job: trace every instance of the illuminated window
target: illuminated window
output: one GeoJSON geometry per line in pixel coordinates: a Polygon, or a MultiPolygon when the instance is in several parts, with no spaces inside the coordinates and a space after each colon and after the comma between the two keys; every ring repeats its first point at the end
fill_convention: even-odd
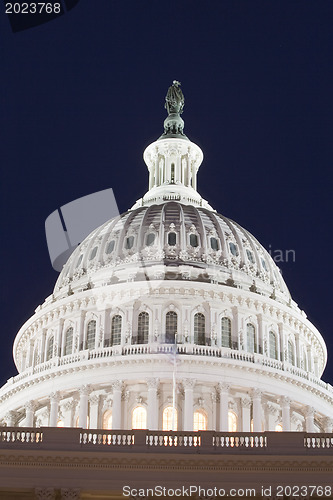
{"type": "Polygon", "coordinates": [[[231,348],[231,321],[228,317],[223,317],[221,320],[221,331],[222,347],[226,347],[231,348]]]}
{"type": "Polygon", "coordinates": [[[247,325],[247,348],[248,352],[254,353],[257,352],[256,335],[255,329],[254,325],[253,325],[249,323],[247,325]]]}
{"type": "Polygon", "coordinates": [[[57,425],[57,427],[62,427],[60,428],[64,427],[64,421],[62,420],[58,420],[57,425]]]}
{"type": "Polygon", "coordinates": [[[121,334],[122,322],[122,318],[120,315],[116,315],[112,317],[111,328],[111,345],[119,345],[121,342],[121,334]]]}
{"type": "Polygon", "coordinates": [[[235,412],[233,411],[229,411],[228,414],[228,431],[231,432],[237,432],[237,416],[235,412]]]}
{"type": "Polygon", "coordinates": [[[219,250],[219,246],[218,241],[215,237],[211,237],[210,240],[211,249],[215,251],[218,251],[219,250]]]}
{"type": "Polygon", "coordinates": [[[194,343],[198,345],[205,345],[205,316],[201,313],[196,313],[194,317],[194,343]]]}
{"type": "Polygon", "coordinates": [[[275,427],[275,431],[278,432],[282,432],[283,430],[282,424],[277,424],[275,427]]]}
{"type": "Polygon", "coordinates": [[[276,336],[274,332],[270,331],[269,334],[269,356],[274,359],[278,359],[277,344],[276,336]]]}
{"type": "Polygon", "coordinates": [[[195,234],[190,234],[190,245],[193,247],[198,247],[198,236],[195,234]]]}
{"type": "Polygon", "coordinates": [[[196,431],[203,431],[207,430],[208,422],[207,414],[202,409],[195,411],[193,417],[193,430],[196,431]]]}
{"type": "MultiPolygon", "coordinates": [[[[78,416],[75,421],[75,427],[78,428],[79,426],[79,416],[78,416]]],[[[89,416],[87,416],[86,425],[87,430],[89,427],[89,416]]]]}
{"type": "Polygon", "coordinates": [[[102,428],[105,429],[111,430],[112,428],[112,410],[108,410],[104,413],[103,418],[102,428]]]}
{"type": "Polygon", "coordinates": [[[137,343],[140,344],[144,344],[148,343],[149,327],[149,314],[146,312],[141,312],[138,317],[138,336],[137,343]]]}
{"type": "Polygon", "coordinates": [[[71,327],[67,329],[65,336],[64,355],[67,355],[72,353],[73,341],[73,328],[71,327]]]}
{"type": "Polygon", "coordinates": [[[174,343],[175,341],[175,335],[177,332],[177,313],[173,311],[169,311],[166,315],[166,330],[165,337],[166,343],[174,343]]]}
{"type": "Polygon", "coordinates": [[[162,426],[162,430],[165,431],[173,430],[176,431],[178,427],[178,413],[176,407],[173,412],[173,407],[171,406],[167,406],[163,411],[162,426]],[[173,414],[174,416],[174,426],[173,423],[173,414]]]}
{"type": "Polygon", "coordinates": [[[146,429],[147,427],[147,412],[145,408],[141,406],[137,406],[137,407],[133,409],[132,416],[132,429],[146,429]]]}
{"type": "Polygon", "coordinates": [[[96,326],[96,321],[94,320],[90,320],[87,326],[87,348],[89,349],[93,349],[95,348],[95,344],[96,326]]]}
{"type": "Polygon", "coordinates": [[[293,365],[295,365],[294,347],[292,342],[289,339],[288,344],[288,362],[293,365]]]}
{"type": "Polygon", "coordinates": [[[155,238],[155,234],[153,233],[149,233],[147,236],[146,241],[146,245],[148,246],[152,246],[154,244],[155,238]]]}
{"type": "Polygon", "coordinates": [[[46,361],[50,360],[53,356],[53,354],[54,338],[55,337],[51,336],[48,341],[46,357],[46,361]]]}

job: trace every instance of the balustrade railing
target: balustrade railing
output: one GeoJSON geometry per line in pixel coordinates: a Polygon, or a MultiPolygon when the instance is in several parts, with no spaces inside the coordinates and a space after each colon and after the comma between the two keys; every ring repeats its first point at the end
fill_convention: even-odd
{"type": "Polygon", "coordinates": [[[24,444],[28,444],[41,443],[43,440],[43,433],[41,430],[33,428],[4,428],[0,430],[0,445],[8,443],[24,444]]]}

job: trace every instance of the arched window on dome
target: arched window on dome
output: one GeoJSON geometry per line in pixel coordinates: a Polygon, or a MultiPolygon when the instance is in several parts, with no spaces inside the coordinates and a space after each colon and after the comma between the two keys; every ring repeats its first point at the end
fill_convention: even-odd
{"type": "Polygon", "coordinates": [[[111,254],[113,252],[115,245],[115,240],[110,240],[112,241],[109,241],[106,247],[105,253],[107,254],[111,254]]]}
{"type": "Polygon", "coordinates": [[[295,366],[295,361],[294,346],[291,340],[288,340],[288,362],[293,365],[295,366]]]}
{"type": "Polygon", "coordinates": [[[147,411],[145,407],[141,406],[138,406],[133,409],[132,414],[132,429],[146,429],[147,427],[147,411]]]}
{"type": "Polygon", "coordinates": [[[219,246],[218,239],[214,237],[211,237],[210,240],[210,244],[211,248],[213,251],[217,251],[219,250],[219,246]]]}
{"type": "Polygon", "coordinates": [[[94,349],[95,347],[96,327],[96,321],[94,320],[90,320],[87,326],[87,349],[94,349]]]}
{"type": "Polygon", "coordinates": [[[153,246],[155,241],[155,233],[149,233],[146,238],[146,245],[149,246],[153,246]]]}
{"type": "Polygon", "coordinates": [[[205,318],[204,314],[200,313],[196,313],[194,317],[194,343],[198,345],[205,345],[205,318]]]}
{"type": "Polygon", "coordinates": [[[138,330],[137,343],[140,344],[144,344],[148,343],[149,329],[149,314],[146,312],[141,312],[138,316],[138,330]]]}
{"type": "Polygon", "coordinates": [[[64,355],[72,354],[73,342],[73,327],[69,327],[66,331],[65,335],[64,350],[64,355]]]}
{"type": "Polygon", "coordinates": [[[105,429],[111,430],[112,428],[112,410],[108,410],[104,412],[103,417],[102,428],[105,429]]]}
{"type": "Polygon", "coordinates": [[[189,237],[190,245],[190,246],[194,247],[194,248],[199,246],[198,237],[196,234],[190,234],[190,239],[189,237]]]}
{"type": "Polygon", "coordinates": [[[237,427],[238,419],[237,415],[234,411],[230,410],[228,413],[228,432],[237,432],[237,427]]]}
{"type": "Polygon", "coordinates": [[[178,427],[178,412],[176,408],[175,408],[173,413],[173,408],[172,406],[168,406],[164,408],[162,416],[162,429],[163,431],[167,431],[172,430],[177,431],[178,427]],[[174,426],[173,423],[173,414],[174,416],[174,426]]]}
{"type": "Polygon", "coordinates": [[[166,320],[165,329],[166,327],[165,334],[165,339],[166,343],[172,343],[172,345],[175,341],[175,336],[177,332],[177,313],[173,311],[168,311],[166,315],[166,320]]]}
{"type": "Polygon", "coordinates": [[[199,409],[194,412],[193,419],[193,430],[196,431],[206,431],[208,426],[208,418],[206,413],[203,409],[199,409]]]}
{"type": "Polygon", "coordinates": [[[115,315],[112,317],[111,326],[111,346],[118,345],[122,344],[121,343],[121,335],[122,323],[122,319],[121,315],[115,315]]]}
{"type": "Polygon", "coordinates": [[[269,334],[269,354],[270,358],[278,360],[278,357],[277,341],[276,334],[272,331],[270,331],[269,334]]]}
{"type": "Polygon", "coordinates": [[[221,339],[222,347],[226,347],[231,348],[231,321],[230,319],[226,317],[222,317],[221,320],[221,339]]]}
{"type": "Polygon", "coordinates": [[[247,326],[247,351],[253,353],[257,352],[256,332],[254,325],[250,323],[248,323],[247,326]]]}
{"type": "Polygon", "coordinates": [[[54,339],[53,335],[49,337],[47,345],[46,357],[46,361],[50,360],[53,356],[54,339]]]}

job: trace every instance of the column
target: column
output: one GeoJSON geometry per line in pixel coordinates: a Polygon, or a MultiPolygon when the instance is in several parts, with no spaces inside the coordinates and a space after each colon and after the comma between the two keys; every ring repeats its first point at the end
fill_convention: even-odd
{"type": "Polygon", "coordinates": [[[16,415],[14,411],[9,411],[4,417],[5,422],[7,427],[14,427],[15,425],[15,417],[16,415]]]}
{"type": "Polygon", "coordinates": [[[58,418],[59,402],[59,394],[60,393],[56,392],[50,394],[50,413],[49,426],[52,427],[56,427],[57,425],[58,418]]]}
{"type": "Polygon", "coordinates": [[[68,401],[66,402],[64,406],[64,426],[67,427],[75,427],[74,416],[75,412],[75,408],[76,408],[78,404],[78,400],[76,399],[72,399],[74,400],[68,401]]]}
{"type": "Polygon", "coordinates": [[[121,407],[122,385],[122,381],[120,380],[112,383],[113,394],[112,407],[112,428],[116,430],[121,429],[121,407]]]}
{"type": "Polygon", "coordinates": [[[148,429],[153,430],[158,430],[158,391],[159,379],[157,378],[147,379],[148,393],[148,408],[147,423],[148,429]]]}
{"type": "Polygon", "coordinates": [[[271,431],[275,431],[276,426],[277,422],[277,418],[279,411],[276,406],[270,403],[266,403],[267,417],[267,429],[265,430],[271,431]]]}
{"type": "Polygon", "coordinates": [[[83,385],[85,386],[82,386],[79,392],[80,393],[79,412],[79,427],[81,427],[84,429],[88,428],[88,398],[90,390],[90,387],[87,385],[83,385]]]}
{"type": "Polygon", "coordinates": [[[250,432],[251,428],[251,399],[247,397],[242,397],[241,400],[242,421],[242,432],[250,432]]]}
{"type": "Polygon", "coordinates": [[[185,394],[184,403],[184,431],[193,431],[193,391],[195,384],[195,379],[183,379],[183,385],[185,394]]]}
{"type": "Polygon", "coordinates": [[[253,431],[256,432],[262,432],[262,415],[261,400],[262,392],[258,389],[254,389],[253,392],[252,396],[253,404],[253,431]]]}
{"type": "Polygon", "coordinates": [[[291,399],[288,397],[284,396],[281,398],[282,416],[282,423],[283,431],[290,431],[291,429],[290,408],[291,399]]]}
{"type": "Polygon", "coordinates": [[[103,427],[99,425],[99,396],[100,395],[94,395],[89,397],[90,411],[90,417],[89,428],[92,429],[97,429],[103,427]]]}
{"type": "Polygon", "coordinates": [[[305,416],[306,424],[306,432],[311,433],[315,432],[314,431],[314,415],[315,411],[313,407],[309,406],[308,406],[306,410],[305,416]]]}
{"type": "Polygon", "coordinates": [[[296,355],[295,366],[300,367],[301,365],[300,360],[300,337],[298,333],[296,334],[295,335],[295,345],[296,355]]]}
{"type": "Polygon", "coordinates": [[[26,417],[24,426],[27,427],[33,427],[34,421],[34,415],[35,405],[33,401],[30,401],[25,405],[26,417]]]}
{"type": "Polygon", "coordinates": [[[324,427],[325,433],[332,433],[333,431],[333,419],[328,417],[327,417],[324,422],[324,427]]]}
{"type": "Polygon", "coordinates": [[[230,387],[228,384],[224,383],[219,383],[220,395],[220,432],[228,432],[229,428],[228,422],[229,400],[229,391],[230,387]]]}

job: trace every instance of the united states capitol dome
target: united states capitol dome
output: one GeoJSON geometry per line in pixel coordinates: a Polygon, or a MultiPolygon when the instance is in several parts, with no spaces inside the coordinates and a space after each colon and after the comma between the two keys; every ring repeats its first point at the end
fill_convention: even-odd
{"type": "Polygon", "coordinates": [[[17,332],[13,348],[14,359],[19,373],[0,388],[0,425],[30,427],[48,426],[81,427],[85,429],[133,429],[236,432],[288,431],[331,432],[333,425],[333,387],[320,379],[327,361],[327,350],[323,337],[293,300],[278,268],[270,255],[250,233],[233,221],[218,213],[198,192],[197,173],[203,159],[202,150],[185,135],[182,113],[185,100],[178,81],[174,81],[166,96],[167,117],[164,122],[164,133],[144,150],[144,159],[149,172],[149,190],[129,211],[108,221],[89,234],[70,256],[59,276],[53,292],[17,332]]]}

